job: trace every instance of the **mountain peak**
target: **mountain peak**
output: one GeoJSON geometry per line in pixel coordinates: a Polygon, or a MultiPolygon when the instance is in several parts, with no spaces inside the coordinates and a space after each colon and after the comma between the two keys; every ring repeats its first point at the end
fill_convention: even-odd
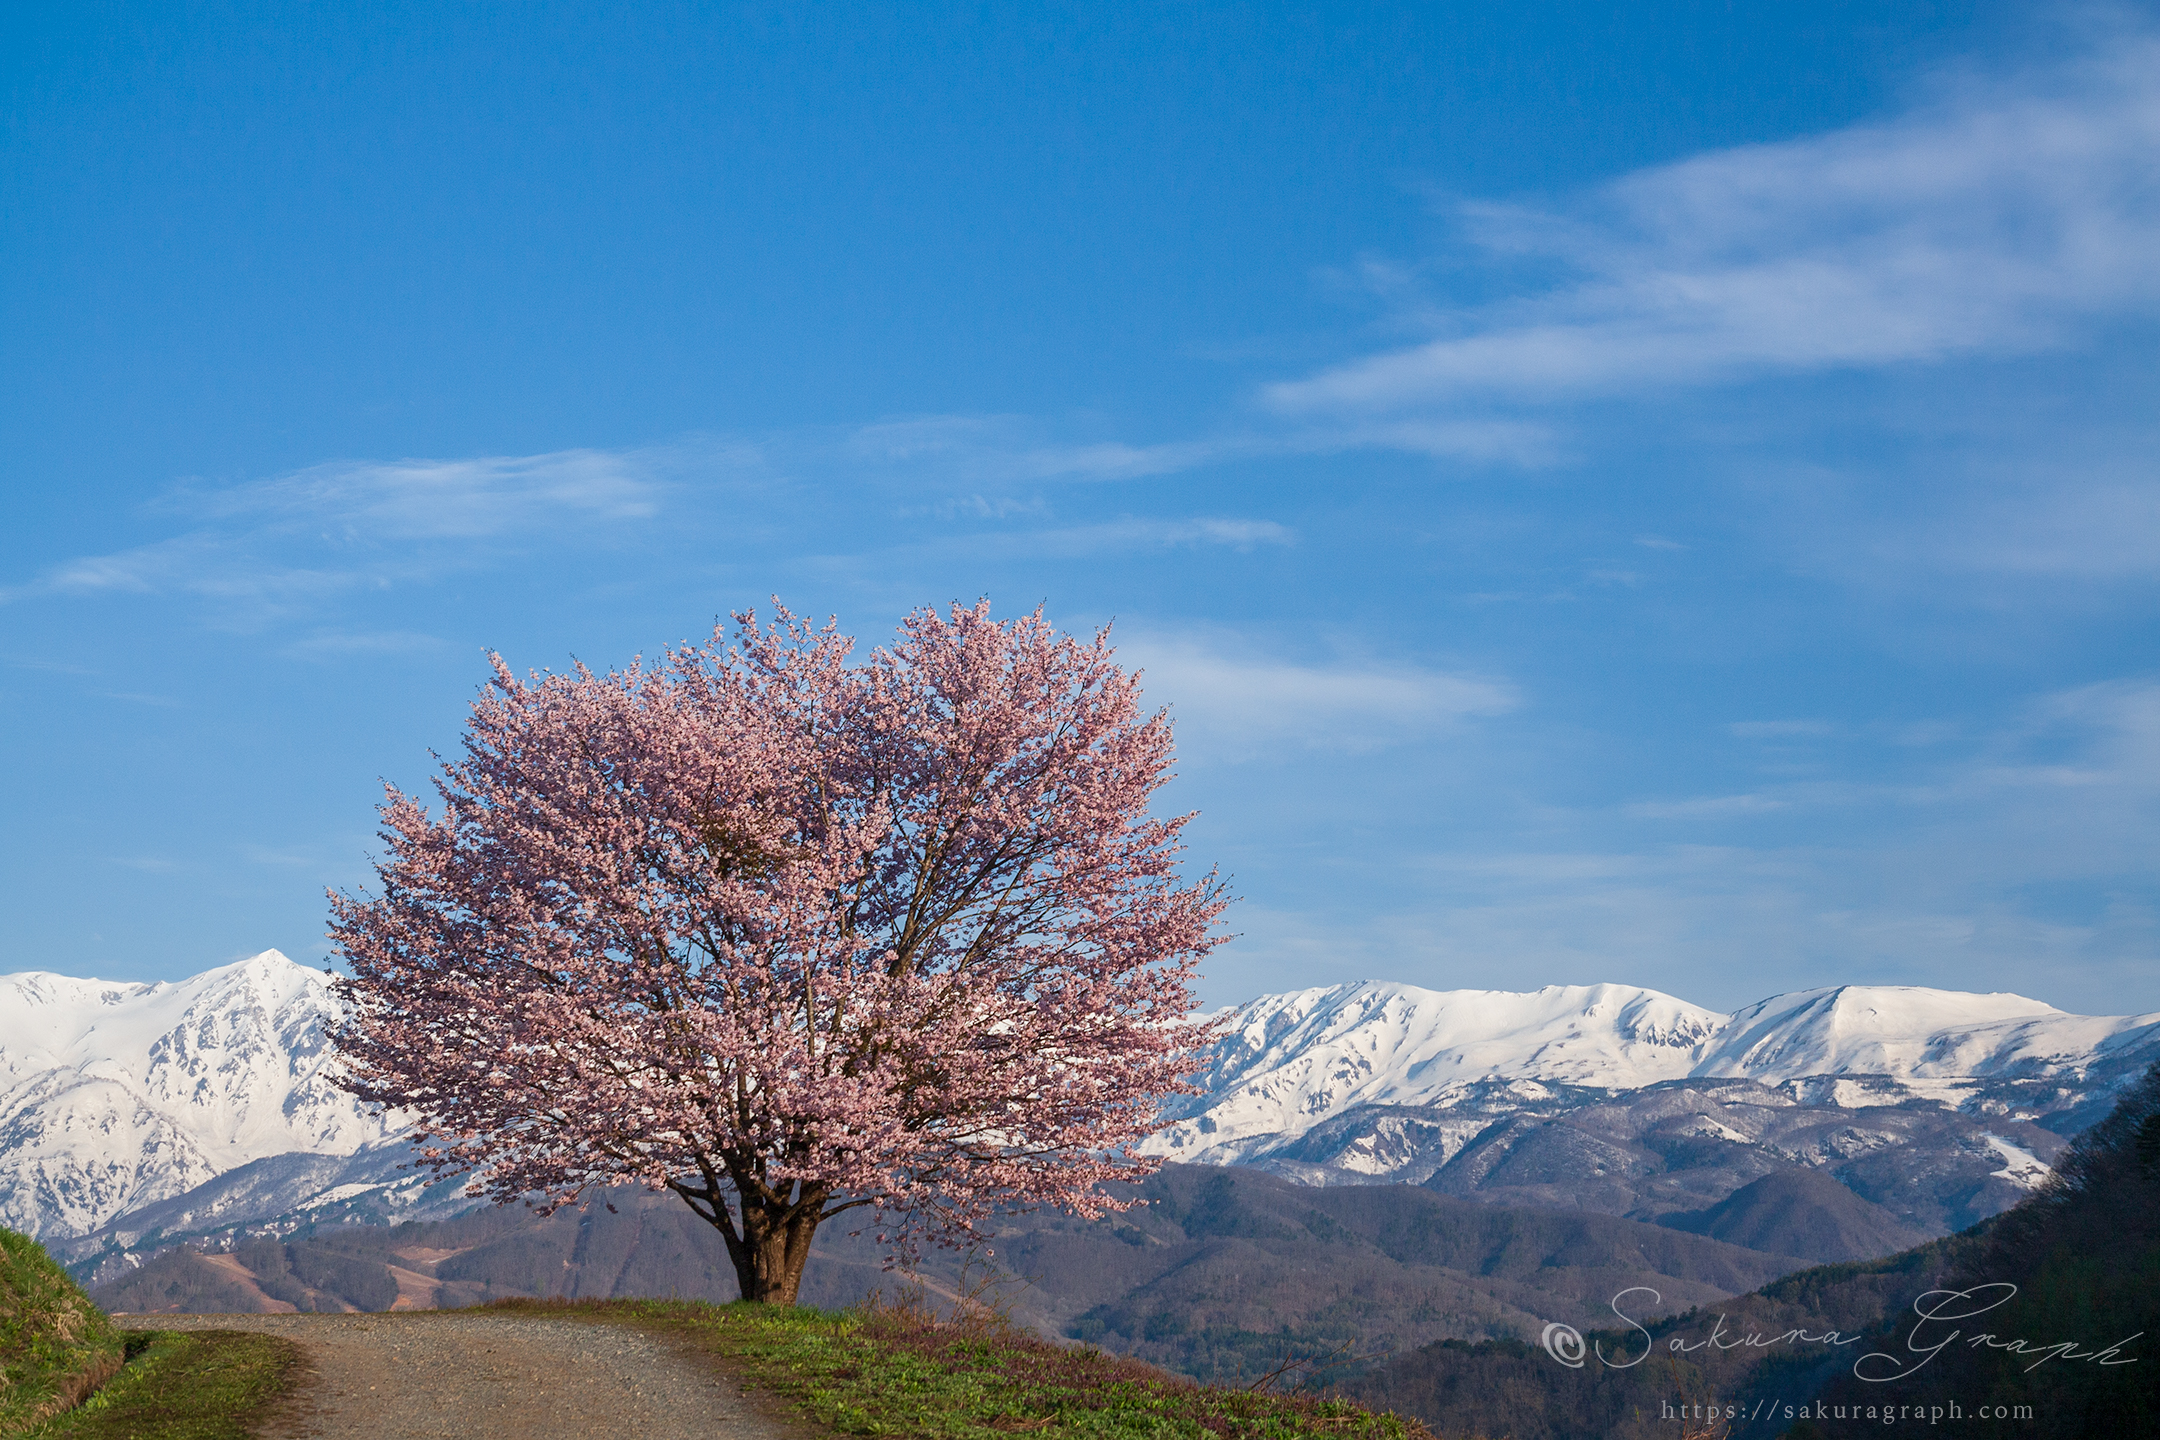
{"type": "Polygon", "coordinates": [[[269,949],[178,982],[151,984],[112,982],[32,972],[0,977],[0,1132],[12,1138],[0,1151],[0,1223],[28,1232],[86,1233],[127,1208],[178,1194],[248,1161],[293,1150],[346,1155],[395,1129],[334,1086],[324,1027],[338,1009],[326,977],[269,949]]]}
{"type": "Polygon", "coordinates": [[[1972,994],[1919,987],[1844,985],[1776,995],[1727,1016],[1648,988],[1618,984],[1548,985],[1532,991],[1432,990],[1397,982],[1363,981],[1261,997],[1224,1014],[1226,1029],[1196,1080],[1202,1089],[1144,1149],[1163,1155],[1228,1163],[1296,1138],[1354,1107],[1374,1104],[1448,1108],[1490,1082],[1622,1090],[1693,1078],[1745,1078],[1772,1085],[1848,1076],[1886,1077],[1896,1095],[1954,1102],[1976,1077],[2061,1071],[2080,1075],[2095,1057],[2160,1033],[2160,1016],[2083,1018],[2013,993],[1972,994]]]}

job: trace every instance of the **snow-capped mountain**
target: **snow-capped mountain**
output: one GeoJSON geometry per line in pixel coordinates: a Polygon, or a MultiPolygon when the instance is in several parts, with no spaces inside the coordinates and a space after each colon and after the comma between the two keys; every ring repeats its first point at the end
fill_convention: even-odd
{"type": "Polygon", "coordinates": [[[1559,1089],[1613,1093],[1686,1080],[1744,1079],[1781,1090],[1791,1103],[1863,1108],[1923,1101],[1970,1113],[2036,1121],[2083,1106],[2127,1080],[2160,1052],[2160,1016],[2080,1017],[2018,995],[1960,993],[1912,987],[1847,986],[1779,995],[1727,1016],[1655,991],[1618,985],[1552,986],[1533,992],[1433,991],[1403,984],[1366,982],[1259,998],[1220,1017],[1225,1029],[1175,1123],[1148,1142],[1150,1152],[1199,1163],[1249,1163],[1362,1106],[1464,1109],[1461,1128],[1473,1134],[1489,1125],[1495,1111],[1553,1100],[1559,1089]]]}
{"type": "Polygon", "coordinates": [[[1705,1045],[1727,1025],[1728,1017],[1651,990],[1613,985],[1554,987],[1527,993],[1480,991],[1437,992],[1382,981],[1260,997],[1222,1017],[1225,1033],[1194,1082],[1204,1092],[1180,1107],[1186,1117],[1149,1143],[1150,1152],[1207,1163],[1233,1163],[1251,1150],[1292,1139],[1337,1114],[1359,1105],[1437,1105],[1478,1081],[1496,1078],[1632,1088],[1685,1076],[1705,1045]]]}
{"type": "Polygon", "coordinates": [[[324,1022],[337,1008],[325,977],[272,950],[176,983],[126,984],[37,972],[0,976],[0,1225],[40,1236],[83,1235],[127,1211],[181,1194],[252,1161],[292,1152],[349,1156],[395,1130],[329,1082],[324,1022]]]}
{"type": "Polygon", "coordinates": [[[1895,1077],[1914,1092],[1956,1102],[1988,1087],[1987,1082],[2015,1078],[2058,1078],[2076,1088],[2116,1056],[2150,1052],[2160,1040],[2160,1013],[2112,1017],[2074,1016],[2034,1000],[2008,993],[1977,994],[1911,987],[1844,986],[1774,996],[1735,1013],[1690,1073],[1699,1076],[1746,1076],[1768,1080],[1792,1080],[1807,1076],[1881,1075],[1895,1077]]]}
{"type": "MultiPolygon", "coordinates": [[[[2002,1209],[2042,1180],[2067,1135],[2103,1114],[2113,1095],[2160,1052],[2160,1015],[2085,1018],[2018,996],[1857,985],[1778,996],[1727,1016],[1649,989],[1612,985],[1447,992],[1373,981],[1259,998],[1228,1013],[1192,1096],[1145,1148],[1181,1162],[1256,1165],[1311,1184],[1405,1182],[1495,1201],[1568,1205],[1647,1219],[1696,1211],[1779,1168],[1823,1169],[1909,1223],[1936,1234],[2002,1209]]],[[[176,984],[129,985],[37,973],[0,977],[0,1223],[118,1264],[188,1236],[207,1241],[323,1223],[383,1223],[469,1208],[460,1184],[432,1185],[408,1167],[401,1129],[330,1085],[325,1025],[337,1008],[325,977],[271,951],[176,984]]]]}

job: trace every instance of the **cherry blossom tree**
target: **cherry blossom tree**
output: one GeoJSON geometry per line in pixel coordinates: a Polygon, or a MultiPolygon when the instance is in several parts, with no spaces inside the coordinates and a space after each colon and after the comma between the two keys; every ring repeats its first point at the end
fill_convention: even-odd
{"type": "Polygon", "coordinates": [[[1169,720],[1142,712],[1136,678],[1116,665],[1106,632],[1078,642],[1034,615],[1000,624],[984,604],[909,614],[894,642],[854,662],[852,640],[781,611],[769,626],[738,614],[735,634],[608,673],[514,675],[502,660],[473,709],[461,757],[441,762],[436,812],[390,787],[376,894],[330,896],[349,1016],[336,1038],[353,1094],[415,1115],[438,1173],[475,1173],[472,1193],[558,1206],[625,1179],[673,1191],[722,1234],[746,1299],[792,1304],[818,1224],[854,1207],[876,1207],[903,1253],[925,1236],[963,1237],[996,1208],[1054,1206],[1091,1216],[1117,1206],[1099,1186],[1153,1170],[1126,1147],[1159,1125],[1161,1098],[1183,1092],[1209,1028],[1191,1022],[1191,982],[1228,898],[1214,873],[1188,884],[1177,870],[1185,821],[1147,811],[1172,762],[1169,720]]]}

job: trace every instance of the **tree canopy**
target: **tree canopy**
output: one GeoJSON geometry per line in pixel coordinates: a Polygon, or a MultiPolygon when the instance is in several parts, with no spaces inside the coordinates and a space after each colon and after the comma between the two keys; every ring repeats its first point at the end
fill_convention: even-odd
{"type": "Polygon", "coordinates": [[[747,1298],[792,1302],[817,1224],[858,1205],[901,1218],[894,1242],[966,1231],[1002,1204],[1105,1210],[1101,1183],[1152,1169],[1125,1148],[1158,1125],[1162,1097],[1182,1091],[1208,1027],[1193,1023],[1191,982],[1229,897],[1213,872],[1189,883],[1178,872],[1184,817],[1148,813],[1172,761],[1168,717],[1142,712],[1137,678],[1116,665],[1106,631],[1079,642],[1032,615],[1000,623],[986,603],[907,615],[894,642],[855,661],[851,639],[780,610],[769,625],[741,613],[734,632],[618,671],[516,676],[503,661],[473,707],[461,757],[441,762],[436,811],[389,787],[376,894],[331,896],[349,1018],[337,1037],[354,1094],[414,1114],[438,1169],[474,1171],[484,1194],[561,1204],[626,1178],[673,1190],[722,1233],[747,1298]]]}

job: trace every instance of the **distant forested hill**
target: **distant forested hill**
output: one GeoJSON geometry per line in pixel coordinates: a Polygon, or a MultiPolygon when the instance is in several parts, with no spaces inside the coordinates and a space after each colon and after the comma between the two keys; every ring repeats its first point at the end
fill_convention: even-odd
{"type": "Polygon", "coordinates": [[[1929,1432],[2102,1439],[2150,1433],[2160,1404],[2160,1070],[2155,1065],[2101,1124],[2079,1136],[2041,1193],[1991,1222],[1880,1261],[1819,1267],[1785,1277],[1754,1294],[1675,1317],[1587,1336],[1585,1364],[1572,1369],[1536,1345],[1450,1341],[1423,1346],[1341,1381],[1341,1388],[1367,1405],[1415,1414],[1443,1433],[1508,1434],[1516,1440],[1623,1440],[1676,1434],[1679,1412],[1698,1405],[1730,1406],[1732,1439],[1880,1434],[1892,1422],[1931,1425],[1929,1432]],[[1782,1338],[1794,1331],[1856,1337],[1848,1344],[1782,1338]],[[1723,1346],[1753,1334],[1779,1343],[1723,1346]],[[1887,1409],[1903,1409],[1904,1422],[1885,1421],[1887,1409]],[[1924,1321],[1916,1305],[1944,1318],[1924,1321]]]}
{"type": "Polygon", "coordinates": [[[1835,1410],[1870,1405],[1877,1393],[1896,1389],[1900,1401],[1973,1413],[2007,1409],[2019,1435],[2042,1439],[2147,1435],[2160,1428],[2160,1065],[2155,1065],[2106,1120],[2077,1138],[2042,1193],[1996,1220],[1981,1242],[1964,1248],[1940,1284],[1972,1298],[1936,1305],[1940,1318],[1914,1334],[1911,1315],[1900,1316],[1885,1337],[1906,1374],[1895,1382],[1871,1384],[1842,1373],[1822,1395],[1834,1415],[1814,1423],[1822,1436],[1864,1433],[1865,1419],[1836,1419],[1835,1410]],[[2050,1356],[2047,1347],[2073,1346],[2050,1356]]]}
{"type": "MultiPolygon", "coordinates": [[[[1094,1342],[1206,1379],[1260,1374],[1288,1355],[1336,1349],[1366,1358],[1447,1337],[1535,1336],[1549,1319],[1594,1325],[1614,1291],[1642,1283],[1664,1297],[1646,1313],[1668,1313],[1752,1289],[1807,1263],[1680,1231],[1590,1213],[1491,1206],[1408,1186],[1305,1188],[1253,1170],[1171,1165],[1141,1188],[1139,1207],[1094,1223],[1056,1216],[1009,1217],[983,1257],[1003,1272],[1016,1319],[1046,1334],[1094,1342]]],[[[335,1226],[241,1243],[227,1253],[176,1249],[98,1288],[99,1302],[116,1311],[330,1309],[465,1305],[507,1295],[660,1296],[733,1300],[736,1286],[717,1237],[672,1196],[617,1189],[587,1209],[543,1219],[516,1207],[409,1226],[335,1226]]],[[[907,1282],[881,1269],[881,1251],[840,1224],[822,1237],[803,1289],[804,1302],[832,1308],[907,1282]]],[[[933,1297],[960,1286],[963,1256],[933,1251],[920,1275],[933,1297]]]]}

